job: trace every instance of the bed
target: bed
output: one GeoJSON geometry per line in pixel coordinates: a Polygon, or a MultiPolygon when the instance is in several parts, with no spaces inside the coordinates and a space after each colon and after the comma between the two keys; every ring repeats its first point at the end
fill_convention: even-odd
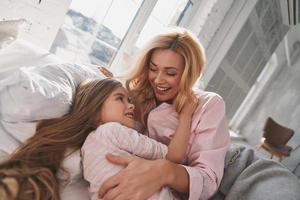
{"type": "MultiPolygon", "coordinates": [[[[82,80],[88,77],[103,77],[96,68],[89,68],[79,65],[67,64],[50,53],[31,44],[25,41],[19,40],[0,50],[0,155],[0,160],[5,158],[23,142],[34,133],[36,124],[39,119],[55,117],[61,115],[67,111],[71,103],[72,96],[74,92],[74,87],[82,80]],[[48,82],[38,82],[43,79],[38,79],[32,82],[37,72],[41,75],[45,76],[49,79],[59,76],[65,76],[61,79],[66,79],[68,87],[58,88],[52,85],[48,82]],[[32,91],[22,90],[29,86],[35,89],[32,91]],[[49,105],[55,105],[56,109],[52,109],[49,113],[49,105]],[[51,76],[53,72],[56,76],[51,76]],[[47,87],[46,92],[43,90],[47,87]]],[[[232,145],[229,150],[226,156],[224,175],[218,192],[211,199],[215,200],[222,199],[273,199],[300,199],[299,180],[287,169],[280,164],[271,160],[258,158],[253,150],[242,146],[236,146],[232,145]]],[[[70,180],[61,191],[61,196],[63,200],[83,200],[88,199],[87,188],[87,183],[83,180],[80,165],[80,156],[78,151],[66,158],[64,164],[66,168],[70,173],[72,178],[70,180]]]]}
{"type": "MultiPolygon", "coordinates": [[[[28,42],[19,39],[10,45],[4,48],[0,49],[0,124],[0,160],[4,159],[22,143],[34,133],[36,125],[38,119],[55,117],[62,114],[67,111],[71,102],[68,96],[74,92],[74,88],[61,88],[61,90],[69,90],[61,95],[61,91],[57,89],[51,94],[44,94],[47,95],[47,99],[51,95],[58,100],[45,100],[46,97],[37,95],[38,91],[23,91],[20,93],[30,99],[27,101],[18,102],[18,94],[15,99],[10,97],[19,91],[17,86],[9,90],[9,95],[6,95],[8,92],[7,88],[15,85],[24,85],[26,81],[23,73],[29,73],[28,76],[33,75],[31,68],[37,66],[51,68],[51,66],[64,65],[62,61],[54,55],[28,42]],[[33,118],[28,118],[28,116],[32,115],[39,108],[33,109],[32,105],[29,101],[38,102],[43,106],[51,106],[50,102],[57,103],[57,102],[66,101],[66,98],[68,101],[63,103],[58,110],[62,110],[55,113],[47,113],[42,116],[33,116],[33,118]],[[22,103],[24,104],[33,110],[29,112],[17,104],[22,103]],[[6,101],[11,100],[16,101],[8,105],[7,105],[6,101]],[[12,80],[7,80],[7,77],[12,77],[12,80]],[[9,117],[8,110],[12,111],[9,117]],[[17,115],[18,111],[19,112],[24,114],[17,115]],[[35,97],[38,97],[34,100],[31,100],[35,97]]],[[[88,199],[87,184],[82,178],[82,174],[80,172],[80,157],[79,152],[75,152],[65,160],[64,165],[71,175],[71,179],[65,186],[61,192],[62,200],[81,200],[88,199]]],[[[77,82],[79,82],[89,76],[96,76],[98,70],[94,68],[94,71],[89,71],[87,74],[83,73],[82,77],[78,78],[77,82]]],[[[35,81],[30,83],[40,84],[39,80],[35,81]]],[[[78,84],[73,82],[73,87],[74,87],[78,84]]],[[[75,73],[81,73],[80,70],[75,73]]],[[[71,76],[75,74],[67,74],[71,76]]],[[[50,86],[47,90],[51,90],[50,86]]],[[[38,88],[33,89],[38,90],[38,88]]]]}

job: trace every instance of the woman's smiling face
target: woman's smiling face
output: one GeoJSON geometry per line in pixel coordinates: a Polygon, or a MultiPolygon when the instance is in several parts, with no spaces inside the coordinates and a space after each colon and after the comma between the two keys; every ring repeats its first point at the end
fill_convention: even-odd
{"type": "Polygon", "coordinates": [[[152,54],[148,68],[148,79],[153,89],[156,99],[161,102],[169,101],[174,99],[178,93],[180,81],[184,70],[184,65],[185,65],[183,57],[179,54],[172,50],[166,49],[156,49],[152,54]]]}

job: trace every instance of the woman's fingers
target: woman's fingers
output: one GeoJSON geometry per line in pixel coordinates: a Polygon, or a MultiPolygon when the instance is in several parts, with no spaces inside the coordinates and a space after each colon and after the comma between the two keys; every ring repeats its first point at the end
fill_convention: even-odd
{"type": "Polygon", "coordinates": [[[113,188],[105,193],[103,197],[99,197],[102,198],[105,200],[114,200],[118,198],[116,197],[120,197],[121,193],[119,188],[118,186],[114,188],[113,188]]]}
{"type": "Polygon", "coordinates": [[[103,73],[106,77],[111,78],[113,77],[113,73],[104,67],[98,67],[99,71],[103,73]]]}
{"type": "Polygon", "coordinates": [[[98,198],[103,198],[106,194],[106,193],[119,185],[119,181],[121,176],[121,171],[119,172],[115,175],[111,177],[104,182],[99,190],[98,196],[100,197],[98,198]]]}
{"type": "Polygon", "coordinates": [[[110,162],[114,164],[126,166],[131,162],[133,161],[134,157],[132,156],[119,156],[111,154],[107,154],[106,157],[106,159],[110,162]]]}

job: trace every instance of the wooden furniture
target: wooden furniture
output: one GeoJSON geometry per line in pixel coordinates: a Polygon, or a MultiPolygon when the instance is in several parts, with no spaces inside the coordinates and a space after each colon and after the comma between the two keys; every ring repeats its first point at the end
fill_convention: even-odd
{"type": "Polygon", "coordinates": [[[267,119],[263,130],[263,134],[262,138],[261,143],[258,148],[263,148],[271,154],[271,159],[274,156],[278,157],[280,162],[281,162],[282,158],[285,157],[289,156],[292,149],[292,147],[286,145],[288,141],[289,141],[294,134],[294,131],[291,129],[283,126],[274,121],[271,117],[267,117],[269,118],[267,119]]]}

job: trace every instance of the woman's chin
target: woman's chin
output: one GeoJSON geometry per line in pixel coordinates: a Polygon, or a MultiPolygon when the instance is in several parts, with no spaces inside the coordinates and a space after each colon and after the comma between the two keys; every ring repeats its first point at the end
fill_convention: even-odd
{"type": "Polygon", "coordinates": [[[176,97],[176,93],[175,95],[171,93],[170,92],[169,90],[167,93],[161,93],[155,92],[155,96],[157,101],[160,102],[172,103],[173,99],[176,97]]]}
{"type": "Polygon", "coordinates": [[[167,96],[163,97],[159,96],[156,96],[156,98],[157,102],[161,103],[165,103],[163,102],[167,103],[172,104],[174,98],[172,98],[167,96]]]}

